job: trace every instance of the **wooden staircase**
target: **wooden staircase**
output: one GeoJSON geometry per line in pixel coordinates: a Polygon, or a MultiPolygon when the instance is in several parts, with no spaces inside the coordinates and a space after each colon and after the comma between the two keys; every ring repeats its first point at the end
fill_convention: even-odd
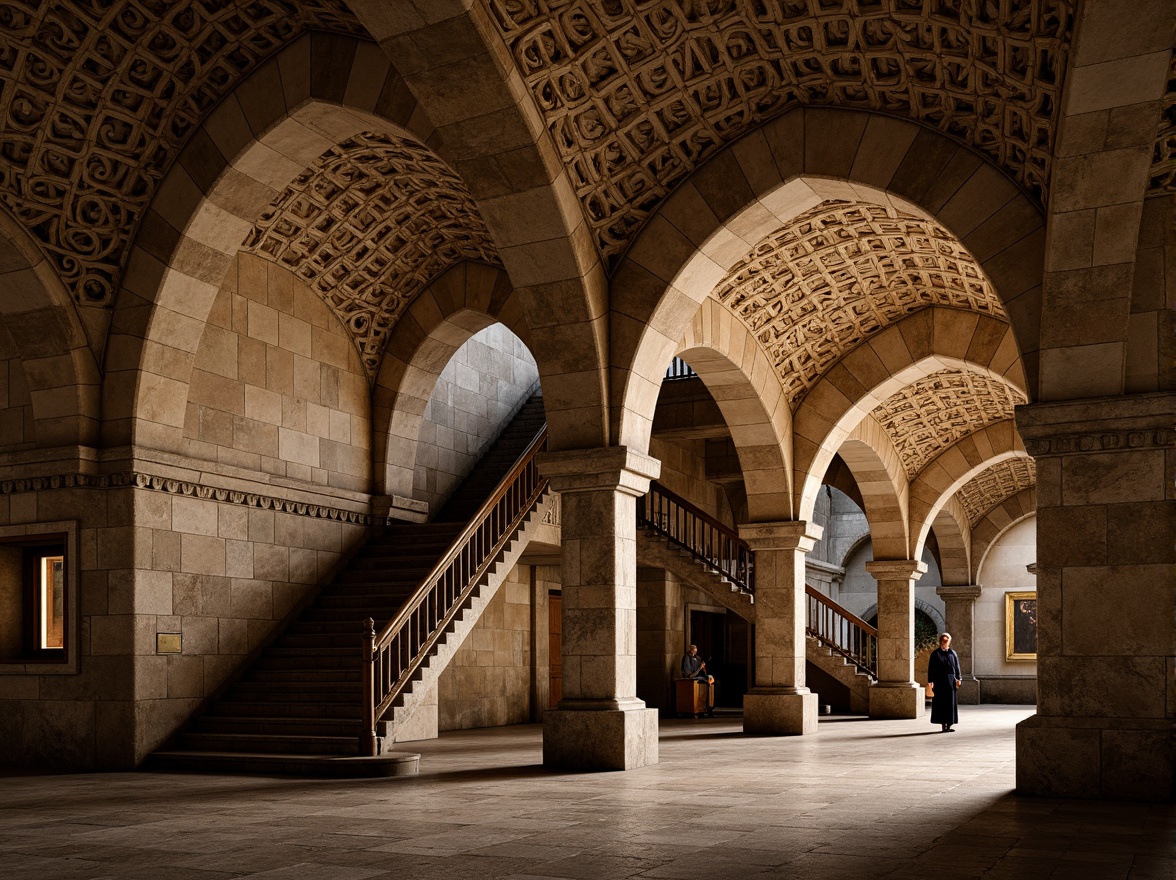
{"type": "MultiPolygon", "coordinates": [[[[383,536],[372,538],[345,568],[226,691],[145,762],[148,769],[344,776],[401,775],[415,772],[417,756],[385,752],[374,757],[361,754],[365,723],[363,703],[363,621],[368,617],[382,622],[394,619],[414,599],[424,581],[450,551],[467,524],[545,427],[542,396],[536,395],[525,404],[430,523],[391,525],[383,536]]],[[[467,633],[484,604],[466,599],[463,631],[467,633]]],[[[524,518],[497,556],[509,556],[524,525],[524,518]]],[[[444,632],[435,639],[435,651],[447,644],[444,632]]],[[[448,635],[458,629],[450,619],[448,635]]],[[[469,592],[474,596],[486,577],[469,592]]]]}

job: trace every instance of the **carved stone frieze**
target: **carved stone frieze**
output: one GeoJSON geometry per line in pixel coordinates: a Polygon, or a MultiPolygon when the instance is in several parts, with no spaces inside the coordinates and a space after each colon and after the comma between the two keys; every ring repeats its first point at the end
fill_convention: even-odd
{"type": "Polygon", "coordinates": [[[296,501],[269,495],[227,489],[140,472],[128,471],[114,474],[97,474],[71,473],[0,481],[0,495],[4,495],[75,488],[102,489],[126,487],[163,492],[291,514],[361,525],[387,525],[398,521],[386,516],[378,516],[329,506],[296,501]]]}
{"type": "Polygon", "coordinates": [[[974,527],[992,508],[1019,492],[1036,485],[1036,466],[1031,458],[1019,457],[1001,460],[974,477],[956,493],[966,513],[970,526],[974,527]]]}
{"type": "Polygon", "coordinates": [[[875,205],[830,200],[795,218],[785,227],[760,241],[746,258],[735,265],[717,287],[715,296],[746,324],[772,358],[794,411],[807,392],[841,355],[896,320],[929,306],[945,306],[1005,318],[1002,304],[977,263],[949,231],[924,219],[875,205]]]}
{"type": "Polygon", "coordinates": [[[1155,430],[1129,430],[1107,431],[1057,436],[1048,438],[1025,439],[1026,450],[1034,457],[1105,452],[1119,450],[1138,450],[1154,448],[1176,448],[1176,428],[1155,430]]]}
{"type": "Polygon", "coordinates": [[[1176,53],[1172,54],[1170,61],[1167,87],[1163,101],[1162,113],[1153,154],[1153,160],[1149,180],[1149,195],[1176,193],[1176,53]]]}
{"type": "Polygon", "coordinates": [[[723,0],[684,3],[679,0],[483,0],[565,161],[605,261],[612,263],[666,194],[712,153],[764,121],[796,105],[827,105],[872,110],[918,120],[990,156],[1043,205],[1046,199],[1054,125],[1071,37],[1075,0],[873,0],[866,2],[723,0]]]}
{"type": "Polygon", "coordinates": [[[895,445],[909,479],[913,480],[926,464],[942,451],[968,435],[998,421],[1012,418],[1015,406],[1027,402],[1024,394],[1008,384],[975,372],[945,368],[907,386],[874,410],[872,414],[882,425],[895,445]]]}
{"type": "Polygon", "coordinates": [[[398,317],[421,289],[457,262],[469,260],[501,265],[486,227],[461,179],[426,147],[410,139],[369,132],[354,137],[328,150],[315,164],[305,170],[259,218],[243,248],[292,270],[318,293],[352,335],[369,378],[375,375],[385,342],[398,317]]]}
{"type": "Polygon", "coordinates": [[[309,28],[361,35],[363,30],[342,0],[252,0],[246,4],[217,0],[75,0],[71,2],[8,1],[0,4],[0,110],[4,134],[0,149],[0,200],[40,243],[77,301],[86,305],[110,305],[129,243],[157,186],[189,135],[224,95],[265,60],[309,28]]]}

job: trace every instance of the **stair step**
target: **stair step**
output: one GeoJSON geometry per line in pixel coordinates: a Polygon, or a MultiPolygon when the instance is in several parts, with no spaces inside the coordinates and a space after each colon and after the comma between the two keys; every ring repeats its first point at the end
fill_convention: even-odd
{"type": "Polygon", "coordinates": [[[263,754],[311,754],[353,756],[358,755],[358,736],[359,730],[357,724],[355,736],[318,736],[254,734],[204,733],[182,733],[176,739],[177,748],[187,750],[258,753],[263,754]]]}
{"type": "Polygon", "coordinates": [[[254,701],[223,699],[217,702],[207,717],[275,717],[323,720],[354,720],[357,724],[361,714],[358,690],[350,702],[327,703],[321,702],[269,701],[254,701]]]}
{"type": "Polygon", "coordinates": [[[361,728],[360,721],[345,719],[324,719],[222,716],[205,716],[194,722],[191,733],[210,734],[247,734],[273,736],[301,735],[306,736],[357,736],[361,728]]]}
{"type": "Polygon", "coordinates": [[[157,751],[149,755],[144,765],[145,770],[160,772],[180,772],[269,775],[332,778],[385,778],[416,775],[419,770],[419,753],[392,752],[374,757],[345,757],[324,755],[268,754],[239,752],[229,753],[224,752],[174,749],[157,751]]]}

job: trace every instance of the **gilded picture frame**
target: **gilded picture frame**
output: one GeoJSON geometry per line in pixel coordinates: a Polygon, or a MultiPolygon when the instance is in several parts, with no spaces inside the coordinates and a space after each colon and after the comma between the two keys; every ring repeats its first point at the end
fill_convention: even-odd
{"type": "Polygon", "coordinates": [[[1037,596],[1036,591],[1005,592],[1006,615],[1006,660],[1011,661],[1037,661],[1037,596]]]}

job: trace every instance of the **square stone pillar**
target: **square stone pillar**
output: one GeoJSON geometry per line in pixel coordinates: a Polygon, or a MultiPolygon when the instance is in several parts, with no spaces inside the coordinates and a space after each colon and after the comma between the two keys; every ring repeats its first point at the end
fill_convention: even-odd
{"type": "Polygon", "coordinates": [[[550,452],[539,457],[539,467],[561,499],[563,698],[556,708],[544,714],[543,753],[545,767],[576,770],[623,770],[658,763],[658,715],[636,696],[636,499],[648,491],[649,483],[660,471],[659,461],[623,447],[550,452]]]}
{"type": "Polygon", "coordinates": [[[920,718],[925,712],[925,689],[914,680],[913,656],[914,652],[914,584],[926,570],[926,564],[916,560],[875,561],[866,564],[866,570],[877,580],[878,680],[870,689],[869,714],[871,718],[894,719],[920,718]]]}
{"type": "Polygon", "coordinates": [[[806,635],[805,557],[824,532],[820,526],[802,521],[787,522],[755,523],[740,526],[739,533],[755,552],[755,679],[744,701],[744,733],[758,735],[799,735],[816,733],[818,696],[805,687],[806,635]]]}
{"type": "Polygon", "coordinates": [[[977,585],[966,585],[948,586],[937,587],[936,592],[944,601],[947,631],[952,635],[951,647],[958,653],[963,681],[957,692],[957,702],[963,704],[980,704],[980,684],[974,673],[974,614],[975,600],[981,595],[981,587],[977,585]]]}
{"type": "Polygon", "coordinates": [[[1038,704],[1036,714],[1018,725],[1016,744],[1017,791],[1030,795],[1166,801],[1173,797],[1176,768],[1173,723],[1176,712],[1176,576],[1176,480],[1176,395],[1160,393],[1020,406],[1016,411],[1018,429],[1037,465],[1038,704]]]}

